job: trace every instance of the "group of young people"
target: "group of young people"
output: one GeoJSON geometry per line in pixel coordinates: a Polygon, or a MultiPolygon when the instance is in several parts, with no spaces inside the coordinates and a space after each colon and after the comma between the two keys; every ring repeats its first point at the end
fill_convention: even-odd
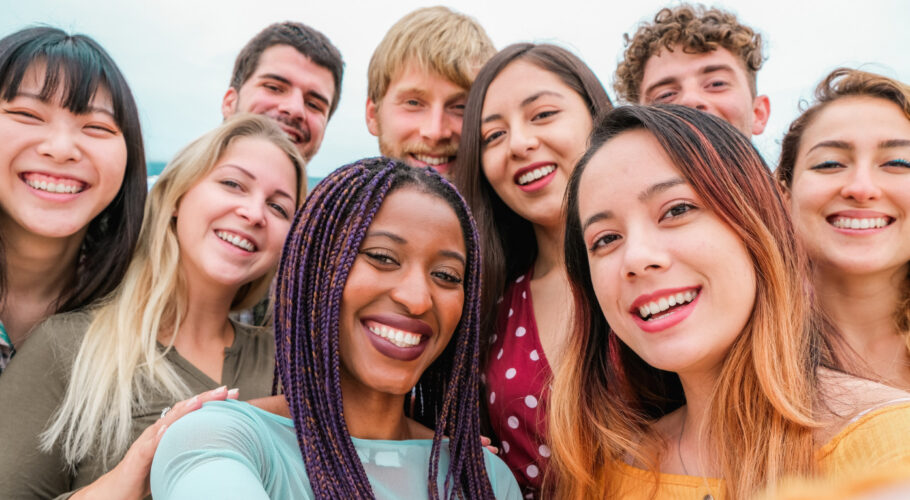
{"type": "Polygon", "coordinates": [[[616,75],[617,108],[591,68],[568,50],[552,44],[516,43],[497,52],[477,21],[441,6],[412,11],[392,27],[370,60],[365,119],[383,155],[339,167],[307,194],[305,165],[315,154],[340,98],[342,55],[323,34],[301,23],[277,23],[260,32],[240,51],[222,107],[225,122],[180,150],[148,192],[137,106],[118,67],[93,39],[50,28],[27,28],[0,39],[0,464],[1,498],[569,498],[798,498],[908,491],[910,484],[910,214],[910,85],[879,75],[841,67],[823,78],[812,103],[789,127],[776,168],[769,168],[749,139],[765,130],[771,103],[756,90],[756,75],[764,61],[761,36],[727,11],[685,5],[664,9],[630,36],[616,75]],[[262,327],[234,319],[271,296],[262,327]]]}

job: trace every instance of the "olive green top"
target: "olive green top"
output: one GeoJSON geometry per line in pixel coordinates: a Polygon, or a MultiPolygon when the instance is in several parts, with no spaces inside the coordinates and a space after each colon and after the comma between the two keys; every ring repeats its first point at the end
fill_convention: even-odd
{"type": "MultiPolygon", "coordinates": [[[[106,472],[100,456],[92,456],[77,464],[74,471],[66,465],[58,447],[50,453],[39,452],[39,436],[48,426],[65,393],[75,357],[92,317],[86,312],[77,312],[52,316],[38,326],[23,344],[0,378],[0,498],[67,498],[77,489],[89,484],[106,472]]],[[[226,348],[221,382],[213,380],[190,363],[172,348],[165,358],[182,378],[193,395],[225,385],[238,388],[241,400],[270,396],[274,371],[274,337],[268,330],[233,322],[235,334],[233,344],[226,348]]],[[[161,390],[151,387],[145,395],[150,406],[134,410],[132,440],[159,418],[161,409],[176,403],[161,390]]],[[[108,468],[116,465],[122,457],[108,460],[108,468]]]]}

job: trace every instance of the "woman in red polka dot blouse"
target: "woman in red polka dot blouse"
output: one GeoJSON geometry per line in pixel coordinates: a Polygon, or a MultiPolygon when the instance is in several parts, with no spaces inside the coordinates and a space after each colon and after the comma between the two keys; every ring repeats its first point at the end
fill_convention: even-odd
{"type": "Polygon", "coordinates": [[[478,73],[467,102],[454,180],[466,198],[479,224],[484,260],[483,325],[489,347],[484,372],[486,386],[485,399],[493,431],[499,440],[501,457],[511,467],[528,498],[539,497],[549,452],[545,429],[545,405],[553,366],[557,365],[570,327],[571,312],[569,287],[562,254],[564,223],[562,201],[569,175],[583,153],[596,114],[613,108],[607,94],[593,72],[575,55],[554,45],[521,43],[507,47],[491,59],[478,73]]]}

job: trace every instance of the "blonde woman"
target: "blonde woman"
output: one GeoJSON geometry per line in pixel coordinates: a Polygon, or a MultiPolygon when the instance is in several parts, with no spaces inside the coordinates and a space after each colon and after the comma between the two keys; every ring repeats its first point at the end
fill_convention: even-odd
{"type": "MultiPolygon", "coordinates": [[[[96,494],[115,494],[119,499],[147,495],[147,475],[152,453],[165,424],[140,437],[141,459],[131,452],[118,464],[132,442],[162,414],[162,409],[190,396],[222,386],[235,387],[244,399],[270,395],[274,368],[274,343],[270,333],[230,321],[228,311],[252,306],[266,293],[295,211],[305,196],[304,162],[283,132],[267,118],[240,114],[189,145],[175,157],[151,190],[137,251],[123,281],[110,298],[89,311],[55,316],[40,325],[30,341],[11,363],[0,384],[0,480],[2,496],[88,498],[96,494]]],[[[223,388],[180,405],[181,412],[200,406],[200,399],[225,398],[223,388]]]]}
{"type": "Polygon", "coordinates": [[[680,498],[747,498],[791,475],[841,477],[910,463],[910,394],[838,371],[839,363],[824,334],[828,330],[815,313],[806,272],[807,260],[798,244],[781,195],[770,172],[745,136],[718,118],[683,106],[619,107],[596,124],[590,147],[574,172],[567,191],[566,264],[575,299],[576,328],[564,362],[555,375],[549,418],[558,497],[567,498],[675,499],[680,498]]]}

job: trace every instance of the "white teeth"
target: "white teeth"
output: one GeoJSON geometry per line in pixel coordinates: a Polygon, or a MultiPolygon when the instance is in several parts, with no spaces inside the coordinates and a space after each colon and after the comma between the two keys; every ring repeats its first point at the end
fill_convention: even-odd
{"type": "Polygon", "coordinates": [[[557,168],[553,165],[547,165],[549,166],[540,167],[522,175],[518,179],[518,185],[524,185],[528,184],[549,174],[557,168]]]}
{"type": "Polygon", "coordinates": [[[430,165],[437,166],[448,162],[449,157],[438,157],[415,154],[414,155],[415,158],[420,161],[426,163],[430,165]]]}
{"type": "Polygon", "coordinates": [[[691,302],[698,294],[697,292],[690,290],[688,291],[669,295],[666,297],[660,297],[657,301],[653,301],[639,307],[638,312],[643,319],[654,319],[654,316],[669,309],[677,305],[682,305],[691,302]]]}
{"type": "Polygon", "coordinates": [[[225,231],[217,231],[216,234],[219,238],[247,251],[251,252],[255,252],[255,245],[250,241],[246,239],[236,235],[229,233],[225,231]]]}
{"type": "Polygon", "coordinates": [[[420,335],[396,329],[383,325],[369,325],[368,328],[370,332],[387,340],[398,347],[412,347],[418,345],[421,339],[420,335]]]}
{"type": "Polygon", "coordinates": [[[63,183],[56,184],[52,182],[28,180],[25,182],[32,188],[53,193],[77,193],[82,191],[81,187],[67,185],[63,183]]]}
{"type": "Polygon", "coordinates": [[[845,229],[864,229],[879,228],[887,226],[889,223],[888,219],[883,217],[875,218],[865,218],[861,219],[842,217],[837,217],[831,222],[835,227],[845,229]]]}

